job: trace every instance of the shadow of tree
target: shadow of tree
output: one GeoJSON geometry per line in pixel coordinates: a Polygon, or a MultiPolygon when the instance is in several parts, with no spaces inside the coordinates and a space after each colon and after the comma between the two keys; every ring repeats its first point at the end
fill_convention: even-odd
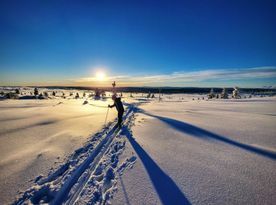
{"type": "Polygon", "coordinates": [[[125,197],[125,201],[126,205],[130,205],[130,203],[128,195],[124,184],[122,179],[120,175],[119,174],[119,178],[123,191],[125,197]]]}
{"type": "Polygon", "coordinates": [[[246,144],[239,142],[217,134],[211,132],[193,125],[189,124],[185,122],[166,117],[157,116],[157,115],[150,114],[142,110],[138,111],[146,115],[156,118],[172,127],[173,128],[184,133],[200,138],[209,140],[212,139],[220,141],[225,143],[245,150],[274,160],[276,159],[276,153],[272,151],[263,149],[246,144]]]}
{"type": "Polygon", "coordinates": [[[176,184],[156,163],[147,153],[135,140],[132,136],[128,129],[124,127],[123,130],[123,134],[125,134],[133,148],[141,160],[146,170],[155,189],[163,205],[189,205],[191,204],[176,184]]]}

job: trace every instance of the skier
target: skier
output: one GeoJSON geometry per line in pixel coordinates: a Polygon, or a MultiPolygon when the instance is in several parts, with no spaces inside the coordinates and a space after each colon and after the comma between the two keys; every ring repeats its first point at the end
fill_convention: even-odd
{"type": "Polygon", "coordinates": [[[117,127],[121,128],[123,113],[124,113],[124,109],[123,105],[121,101],[121,98],[117,97],[116,97],[115,93],[113,96],[112,94],[112,99],[114,102],[114,104],[112,105],[108,105],[109,108],[113,108],[115,105],[118,112],[118,120],[117,127]]]}

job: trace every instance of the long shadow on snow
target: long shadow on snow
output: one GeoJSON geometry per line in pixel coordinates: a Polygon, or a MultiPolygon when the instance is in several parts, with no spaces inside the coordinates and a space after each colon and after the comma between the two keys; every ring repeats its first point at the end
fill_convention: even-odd
{"type": "Polygon", "coordinates": [[[194,136],[202,138],[213,139],[223,142],[227,144],[232,145],[250,152],[252,152],[274,160],[276,159],[276,153],[271,151],[262,149],[245,144],[228,138],[211,132],[195,126],[181,121],[170,118],[158,116],[147,113],[142,110],[140,110],[140,112],[147,115],[158,119],[181,132],[194,136]]]}
{"type": "Polygon", "coordinates": [[[162,203],[162,204],[167,205],[172,205],[170,204],[179,205],[189,205],[191,204],[179,188],[171,178],[161,169],[147,153],[135,140],[132,136],[132,135],[127,128],[123,128],[123,134],[125,134],[137,154],[141,160],[147,172],[162,203]]]}
{"type": "Polygon", "coordinates": [[[126,205],[130,205],[129,197],[128,196],[127,192],[125,188],[125,186],[122,179],[120,175],[119,174],[119,178],[123,191],[125,197],[125,201],[126,205]]]}

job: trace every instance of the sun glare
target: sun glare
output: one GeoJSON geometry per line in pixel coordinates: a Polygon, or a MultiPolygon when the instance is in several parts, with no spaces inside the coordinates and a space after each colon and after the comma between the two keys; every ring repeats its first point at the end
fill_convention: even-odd
{"type": "Polygon", "coordinates": [[[98,81],[104,81],[106,77],[105,73],[101,71],[99,71],[95,74],[97,75],[95,76],[98,81]]]}

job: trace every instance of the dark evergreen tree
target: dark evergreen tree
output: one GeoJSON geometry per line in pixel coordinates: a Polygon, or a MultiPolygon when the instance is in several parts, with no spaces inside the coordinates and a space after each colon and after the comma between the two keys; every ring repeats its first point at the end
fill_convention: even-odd
{"type": "Polygon", "coordinates": [[[44,91],[44,93],[43,93],[45,97],[49,98],[48,97],[48,92],[44,91]]]}
{"type": "Polygon", "coordinates": [[[15,93],[18,94],[20,94],[20,90],[17,88],[16,90],[15,88],[15,93]]]}
{"type": "Polygon", "coordinates": [[[95,91],[95,96],[96,98],[100,98],[100,90],[97,88],[95,91]]]}
{"type": "Polygon", "coordinates": [[[39,94],[38,89],[39,88],[35,88],[34,90],[34,94],[35,96],[39,94]]]}

